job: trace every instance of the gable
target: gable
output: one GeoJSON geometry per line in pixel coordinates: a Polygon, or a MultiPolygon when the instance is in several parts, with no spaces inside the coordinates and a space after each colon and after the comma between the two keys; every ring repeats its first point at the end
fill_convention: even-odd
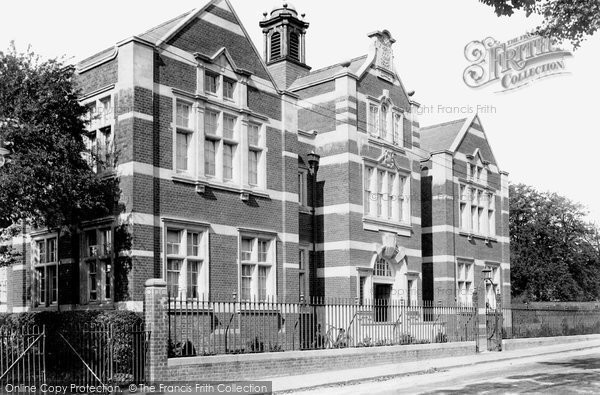
{"type": "Polygon", "coordinates": [[[263,62],[234,12],[231,9],[226,1],[222,0],[217,2],[212,2],[190,20],[169,38],[166,43],[190,53],[200,53],[211,56],[223,47],[227,49],[237,67],[247,70],[259,78],[270,80],[269,74],[263,62]]]}
{"type": "Polygon", "coordinates": [[[486,160],[495,165],[497,165],[495,158],[487,139],[482,129],[477,123],[473,123],[467,130],[456,151],[468,155],[472,155],[478,148],[480,157],[484,160],[486,160]]]}

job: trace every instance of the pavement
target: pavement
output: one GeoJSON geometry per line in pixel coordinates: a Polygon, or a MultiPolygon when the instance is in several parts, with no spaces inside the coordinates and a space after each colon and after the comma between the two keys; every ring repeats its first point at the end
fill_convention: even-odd
{"type": "Polygon", "coordinates": [[[570,343],[539,346],[508,351],[496,352],[485,352],[464,356],[439,358],[393,364],[371,366],[355,369],[345,369],[324,371],[324,372],[283,377],[263,378],[273,382],[273,391],[277,393],[293,392],[323,389],[338,385],[350,385],[365,382],[438,372],[452,368],[465,367],[520,359],[539,356],[551,355],[583,350],[588,350],[596,348],[600,349],[600,338],[595,338],[570,343]]]}

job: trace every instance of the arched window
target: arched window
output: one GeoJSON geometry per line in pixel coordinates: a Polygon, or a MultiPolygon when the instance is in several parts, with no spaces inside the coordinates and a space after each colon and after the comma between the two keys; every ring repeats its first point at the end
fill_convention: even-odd
{"type": "Polygon", "coordinates": [[[271,59],[275,59],[280,57],[281,53],[281,34],[278,32],[274,32],[271,36],[270,57],[271,59]]]}
{"type": "Polygon", "coordinates": [[[300,61],[300,51],[299,36],[296,32],[291,32],[290,35],[290,47],[289,54],[292,59],[300,61]]]}
{"type": "Polygon", "coordinates": [[[375,263],[374,270],[374,274],[375,276],[384,277],[392,277],[392,274],[390,266],[388,261],[380,257],[378,257],[375,263]]]}
{"type": "Polygon", "coordinates": [[[382,138],[386,138],[387,136],[387,121],[388,107],[385,103],[381,105],[379,120],[380,122],[379,136],[382,138]]]}

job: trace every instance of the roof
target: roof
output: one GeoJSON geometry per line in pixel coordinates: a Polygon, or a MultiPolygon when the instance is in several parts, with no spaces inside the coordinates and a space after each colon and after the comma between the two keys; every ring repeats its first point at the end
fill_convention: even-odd
{"type": "MultiPolygon", "coordinates": [[[[189,11],[154,27],[137,36],[155,44],[168,32],[193,11],[189,11]]],[[[77,69],[83,69],[99,60],[106,58],[111,53],[115,51],[115,46],[112,46],[97,53],[77,63],[77,69]]]]}
{"type": "Polygon", "coordinates": [[[187,12],[178,16],[159,25],[154,27],[139,35],[139,37],[143,39],[153,43],[156,45],[160,39],[161,39],[174,27],[186,17],[194,10],[191,10],[187,12]]]}
{"type": "Polygon", "coordinates": [[[327,79],[332,77],[344,69],[343,64],[349,63],[351,64],[347,67],[349,71],[356,74],[368,56],[364,55],[345,62],[341,62],[324,68],[312,71],[307,75],[296,80],[294,82],[289,89],[293,90],[320,80],[327,79]]]}
{"type": "Polygon", "coordinates": [[[430,152],[433,152],[445,150],[450,150],[457,136],[466,122],[467,118],[460,119],[443,123],[420,128],[420,143],[422,148],[430,152]]]}

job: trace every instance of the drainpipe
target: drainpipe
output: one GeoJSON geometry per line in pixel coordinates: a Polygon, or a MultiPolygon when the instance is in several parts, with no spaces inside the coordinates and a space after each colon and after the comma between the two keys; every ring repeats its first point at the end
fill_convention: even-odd
{"type": "Polygon", "coordinates": [[[308,159],[309,169],[312,179],[312,232],[312,246],[313,258],[311,263],[309,260],[310,268],[309,273],[310,273],[309,293],[314,296],[314,286],[310,287],[314,282],[314,277],[316,277],[316,272],[315,268],[316,264],[316,252],[317,234],[318,236],[317,229],[316,202],[317,176],[319,165],[320,156],[313,151],[312,151],[307,155],[308,159]]]}

